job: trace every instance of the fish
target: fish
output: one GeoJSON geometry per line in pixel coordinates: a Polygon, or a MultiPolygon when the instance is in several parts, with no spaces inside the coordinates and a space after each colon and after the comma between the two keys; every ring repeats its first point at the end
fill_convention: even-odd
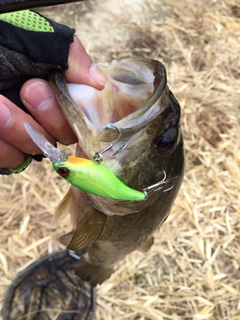
{"type": "MultiPolygon", "coordinates": [[[[76,185],[71,185],[69,190],[58,206],[55,213],[55,221],[61,220],[70,214],[72,229],[69,233],[60,237],[60,241],[70,250],[76,251],[86,249],[84,260],[75,266],[75,272],[83,280],[88,281],[94,286],[101,284],[111,276],[118,261],[135,250],[148,251],[154,242],[154,234],[161,226],[167,218],[179,191],[184,176],[184,147],[181,129],[181,109],[177,100],[167,85],[166,69],[162,63],[156,60],[138,57],[129,57],[119,60],[114,60],[108,64],[98,64],[108,79],[103,89],[99,90],[85,85],[73,84],[68,84],[63,73],[55,72],[51,77],[50,82],[54,93],[65,116],[78,139],[75,157],[104,167],[126,186],[139,192],[144,192],[146,196],[138,201],[105,197],[80,189],[76,185]]],[[[74,162],[69,156],[68,161],[58,165],[57,172],[64,177],[64,168],[71,172],[74,162]]],[[[97,189],[102,183],[101,179],[97,179],[93,182],[97,189]]]]}

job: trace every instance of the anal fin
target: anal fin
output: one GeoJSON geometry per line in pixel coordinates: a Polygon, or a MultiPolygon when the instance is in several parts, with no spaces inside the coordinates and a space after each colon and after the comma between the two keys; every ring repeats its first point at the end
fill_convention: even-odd
{"type": "Polygon", "coordinates": [[[101,233],[103,229],[106,222],[107,217],[104,213],[97,211],[93,208],[91,211],[87,213],[84,217],[78,224],[75,230],[72,238],[70,242],[67,247],[69,250],[73,250],[76,251],[85,249],[90,246],[97,240],[101,233]]]}
{"type": "Polygon", "coordinates": [[[101,284],[110,277],[114,269],[110,268],[106,268],[93,265],[87,262],[81,262],[75,266],[75,272],[82,280],[87,281],[91,283],[91,285],[96,286],[97,284],[101,284]]]}
{"type": "Polygon", "coordinates": [[[60,243],[66,246],[68,246],[70,243],[73,237],[74,233],[74,231],[72,231],[68,233],[59,237],[59,239],[60,243]]]}

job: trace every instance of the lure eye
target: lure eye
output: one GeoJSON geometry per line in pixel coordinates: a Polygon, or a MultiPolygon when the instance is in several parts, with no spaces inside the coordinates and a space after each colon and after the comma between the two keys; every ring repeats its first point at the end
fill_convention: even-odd
{"type": "Polygon", "coordinates": [[[61,167],[58,171],[58,174],[63,177],[65,178],[66,176],[67,178],[70,172],[68,171],[70,170],[64,167],[62,169],[61,167]]]}
{"type": "Polygon", "coordinates": [[[177,130],[174,128],[172,128],[167,131],[154,143],[154,147],[159,151],[163,152],[167,152],[172,151],[172,150],[176,143],[177,139],[177,130]]]}

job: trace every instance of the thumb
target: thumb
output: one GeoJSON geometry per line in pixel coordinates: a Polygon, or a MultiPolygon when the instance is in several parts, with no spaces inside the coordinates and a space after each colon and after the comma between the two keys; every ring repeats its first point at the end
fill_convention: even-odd
{"type": "Polygon", "coordinates": [[[69,66],[68,70],[64,73],[69,83],[76,83],[89,85],[98,89],[102,89],[107,79],[105,75],[102,72],[93,62],[80,41],[76,36],[74,42],[70,45],[70,49],[68,62],[69,66]]]}

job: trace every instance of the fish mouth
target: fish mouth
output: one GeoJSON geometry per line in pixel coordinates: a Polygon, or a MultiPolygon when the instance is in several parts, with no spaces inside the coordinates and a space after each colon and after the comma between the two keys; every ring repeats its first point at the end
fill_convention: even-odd
{"type": "Polygon", "coordinates": [[[104,72],[108,79],[103,90],[99,90],[85,85],[68,84],[68,89],[69,93],[91,122],[100,133],[100,141],[112,141],[117,136],[111,137],[110,131],[116,132],[115,128],[130,128],[133,135],[133,129],[138,122],[138,128],[140,123],[148,123],[156,117],[156,113],[152,113],[152,116],[147,112],[155,103],[161,95],[166,85],[166,72],[164,67],[160,62],[153,60],[150,61],[142,58],[128,58],[119,61],[113,60],[110,65],[98,64],[98,67],[104,72]],[[125,119],[125,121],[120,120],[125,119]]]}
{"type": "Polygon", "coordinates": [[[161,111],[161,105],[165,105],[165,101],[161,102],[164,98],[164,92],[166,88],[166,71],[164,66],[158,61],[142,58],[128,58],[117,61],[113,60],[110,65],[100,64],[97,66],[104,72],[108,79],[102,91],[86,85],[72,84],[67,84],[63,75],[58,73],[54,75],[51,81],[56,96],[69,123],[77,135],[80,146],[85,152],[87,156],[92,156],[100,148],[102,142],[111,142],[117,140],[121,131],[121,138],[128,138],[143,129],[155,119],[161,111]],[[86,146],[86,142],[93,143],[92,148],[86,146]]]}
{"type": "Polygon", "coordinates": [[[108,123],[114,123],[133,113],[144,105],[152,95],[154,90],[153,84],[154,80],[154,76],[149,68],[143,68],[146,70],[141,70],[142,64],[139,64],[139,60],[135,59],[120,60],[120,62],[113,60],[110,65],[107,65],[99,63],[98,66],[107,77],[108,79],[103,89],[101,90],[85,85],[69,84],[67,86],[69,93],[88,118],[98,130],[108,123]]]}

